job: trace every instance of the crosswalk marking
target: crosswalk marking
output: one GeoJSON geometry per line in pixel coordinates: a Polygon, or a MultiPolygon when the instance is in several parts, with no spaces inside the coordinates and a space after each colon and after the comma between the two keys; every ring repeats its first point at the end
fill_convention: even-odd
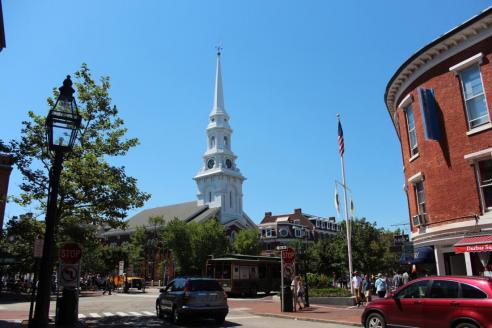
{"type": "Polygon", "coordinates": [[[89,313],[90,316],[94,318],[101,318],[101,316],[97,313],[89,313]]]}
{"type": "Polygon", "coordinates": [[[117,312],[115,313],[119,316],[127,316],[127,314],[123,312],[117,312]]]}
{"type": "Polygon", "coordinates": [[[81,319],[86,318],[86,315],[82,314],[78,314],[78,318],[81,319]]]}
{"type": "Polygon", "coordinates": [[[103,315],[106,316],[114,316],[114,314],[110,312],[103,312],[103,315]]]}
{"type": "Polygon", "coordinates": [[[131,314],[135,316],[141,316],[143,315],[138,312],[128,312],[131,314]]]}
{"type": "Polygon", "coordinates": [[[152,316],[156,314],[148,311],[143,311],[141,312],[147,315],[152,316]]]}

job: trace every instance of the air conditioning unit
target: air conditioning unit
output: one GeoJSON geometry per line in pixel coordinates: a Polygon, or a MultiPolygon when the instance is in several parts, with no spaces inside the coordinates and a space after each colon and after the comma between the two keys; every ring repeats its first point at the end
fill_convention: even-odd
{"type": "Polygon", "coordinates": [[[413,226],[417,226],[416,227],[425,225],[427,222],[427,215],[425,214],[417,214],[419,215],[412,216],[412,222],[413,226]]]}

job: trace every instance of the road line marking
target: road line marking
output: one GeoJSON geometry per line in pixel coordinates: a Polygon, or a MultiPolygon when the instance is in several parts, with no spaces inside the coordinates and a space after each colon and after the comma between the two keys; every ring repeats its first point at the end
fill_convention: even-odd
{"type": "Polygon", "coordinates": [[[101,318],[101,316],[97,313],[89,313],[90,316],[94,318],[101,318]]]}
{"type": "Polygon", "coordinates": [[[86,315],[82,314],[78,314],[78,318],[81,319],[86,318],[86,315]]]}
{"type": "Polygon", "coordinates": [[[115,313],[119,316],[127,316],[129,315],[124,312],[117,312],[115,313]]]}
{"type": "Polygon", "coordinates": [[[138,312],[128,312],[131,314],[135,316],[141,316],[143,315],[138,312]]]}
{"type": "Polygon", "coordinates": [[[143,311],[141,312],[147,315],[152,316],[154,315],[154,313],[147,311],[143,311]]]}
{"type": "Polygon", "coordinates": [[[256,316],[253,315],[249,316],[227,316],[226,318],[227,320],[238,319],[247,319],[256,318],[260,318],[260,316],[256,316]]]}
{"type": "Polygon", "coordinates": [[[103,315],[107,317],[110,316],[114,316],[114,314],[110,312],[103,312],[103,315]]]}

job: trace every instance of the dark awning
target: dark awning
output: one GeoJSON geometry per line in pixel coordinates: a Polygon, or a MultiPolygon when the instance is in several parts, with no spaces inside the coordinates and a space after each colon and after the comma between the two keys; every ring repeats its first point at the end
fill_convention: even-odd
{"type": "Polygon", "coordinates": [[[478,236],[466,237],[464,238],[454,245],[455,253],[476,252],[481,252],[492,251],[492,235],[481,235],[483,236],[478,236]]]}
{"type": "Polygon", "coordinates": [[[414,253],[414,257],[413,264],[430,263],[434,263],[435,261],[434,255],[434,251],[433,247],[427,246],[423,246],[425,247],[420,247],[415,249],[414,253]]]}

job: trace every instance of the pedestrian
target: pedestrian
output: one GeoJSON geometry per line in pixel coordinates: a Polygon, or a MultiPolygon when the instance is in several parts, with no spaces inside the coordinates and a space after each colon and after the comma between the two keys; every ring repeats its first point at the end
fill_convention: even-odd
{"type": "Polygon", "coordinates": [[[299,280],[297,292],[297,304],[299,305],[299,309],[302,310],[305,306],[305,289],[304,282],[301,277],[299,280]],[[302,302],[302,307],[301,305],[302,302]]]}
{"type": "Polygon", "coordinates": [[[112,294],[112,286],[109,274],[107,277],[103,278],[103,289],[104,287],[103,295],[105,295],[107,291],[109,296],[110,295],[112,294]]]}
{"type": "Polygon", "coordinates": [[[397,290],[396,289],[402,286],[403,282],[403,281],[402,277],[400,273],[396,271],[394,271],[393,280],[393,289],[397,290]]]}
{"type": "Polygon", "coordinates": [[[377,278],[375,282],[376,291],[378,295],[380,298],[384,298],[387,290],[387,286],[386,279],[381,273],[378,273],[377,278]]]}
{"type": "Polygon", "coordinates": [[[371,278],[368,274],[365,274],[363,285],[363,288],[366,305],[372,300],[371,297],[371,293],[372,286],[373,284],[371,278]]]}
{"type": "Polygon", "coordinates": [[[407,271],[405,271],[402,275],[403,285],[405,285],[409,282],[410,278],[410,277],[407,271]]]}
{"type": "Polygon", "coordinates": [[[300,277],[299,276],[295,276],[291,283],[291,288],[293,299],[293,310],[296,311],[298,306],[300,311],[301,309],[302,311],[302,307],[299,301],[298,294],[300,281],[300,277]]]}
{"type": "Polygon", "coordinates": [[[360,306],[361,298],[361,291],[362,279],[358,271],[355,271],[352,280],[352,286],[354,291],[355,301],[355,302],[358,307],[360,306]]]}

